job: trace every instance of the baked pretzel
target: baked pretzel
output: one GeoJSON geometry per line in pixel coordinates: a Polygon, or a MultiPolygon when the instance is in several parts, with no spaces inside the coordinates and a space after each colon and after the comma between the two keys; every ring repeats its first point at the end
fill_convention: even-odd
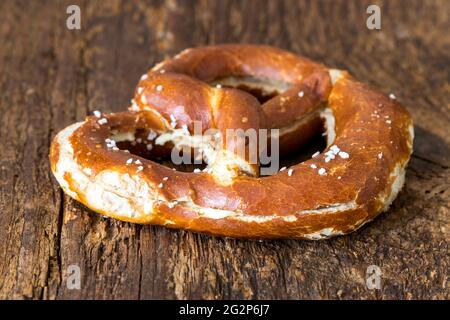
{"type": "Polygon", "coordinates": [[[58,182],[67,194],[95,211],[107,216],[134,223],[153,224],[222,236],[262,239],[276,238],[321,239],[354,231],[389,207],[404,183],[405,169],[412,151],[413,127],[409,114],[392,96],[387,97],[354,80],[347,72],[331,69],[291,53],[267,46],[251,45],[219,45],[187,50],[157,65],[141,78],[129,111],[110,114],[96,114],[66,128],[55,137],[50,150],[51,168],[58,182]],[[320,129],[324,120],[328,145],[323,152],[314,154],[312,158],[270,176],[258,176],[258,163],[251,162],[247,155],[254,153],[245,142],[227,143],[218,148],[209,140],[200,142],[208,167],[202,172],[182,172],[148,159],[167,157],[173,149],[185,145],[193,147],[198,137],[193,135],[195,122],[201,122],[203,130],[214,129],[222,134],[225,129],[279,129],[280,149],[284,153],[299,146],[320,129]],[[245,156],[235,153],[233,148],[242,143],[247,151],[245,156]],[[259,95],[261,103],[248,92],[259,95]]]}

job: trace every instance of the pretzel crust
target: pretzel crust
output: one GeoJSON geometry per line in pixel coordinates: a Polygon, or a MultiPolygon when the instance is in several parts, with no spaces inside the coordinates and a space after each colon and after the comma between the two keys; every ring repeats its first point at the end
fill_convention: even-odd
{"type": "MultiPolygon", "coordinates": [[[[50,155],[51,168],[60,185],[67,194],[98,213],[121,220],[143,224],[154,224],[222,236],[261,239],[288,238],[317,240],[352,232],[388,209],[403,185],[406,167],[412,151],[413,127],[409,114],[399,103],[355,80],[346,72],[332,70],[287,52],[264,46],[240,45],[226,45],[187,50],[176,57],[156,66],[138,86],[135,101],[144,101],[148,104],[136,103],[130,111],[102,116],[107,122],[99,125],[97,117],[91,116],[62,130],[55,138],[51,146],[50,155]],[[250,76],[254,79],[271,79],[270,84],[289,84],[283,93],[262,105],[262,112],[252,106],[255,102],[247,97],[237,97],[244,99],[246,108],[239,105],[237,112],[245,113],[250,120],[246,127],[286,128],[283,146],[297,146],[295,135],[312,129],[311,124],[320,116],[326,120],[328,147],[318,156],[271,176],[263,177],[236,175],[226,182],[207,172],[196,173],[175,171],[168,167],[122,150],[113,150],[103,142],[112,136],[140,154],[145,154],[145,145],[128,145],[137,139],[146,137],[151,130],[159,136],[167,131],[170,114],[181,100],[187,109],[180,114],[179,125],[191,126],[193,120],[201,120],[210,128],[217,119],[211,116],[211,96],[224,93],[219,89],[208,89],[203,83],[225,78],[231,74],[241,79],[250,76]],[[292,108],[287,108],[288,116],[279,112],[280,97],[297,94],[299,88],[303,90],[308,101],[299,100],[292,108]],[[162,81],[167,100],[158,104],[158,95],[151,95],[149,91],[162,81]],[[331,161],[326,162],[327,154],[335,148],[345,151],[346,157],[337,156],[331,161]],[[188,82],[195,88],[198,95],[178,93],[188,82]]],[[[150,139],[145,142],[152,146],[149,155],[153,157],[171,152],[169,146],[158,146],[150,139]]],[[[225,114],[220,115],[226,125],[236,125],[225,114]]],[[[225,89],[233,98],[240,94],[236,89],[225,89]]]]}

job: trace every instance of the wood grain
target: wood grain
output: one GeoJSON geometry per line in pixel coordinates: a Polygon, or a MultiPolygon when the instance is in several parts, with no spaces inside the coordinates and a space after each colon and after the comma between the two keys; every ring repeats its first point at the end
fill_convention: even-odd
{"type": "Polygon", "coordinates": [[[205,299],[446,299],[450,298],[449,281],[450,140],[449,131],[450,4],[447,0],[361,1],[231,1],[28,1],[4,0],[0,3],[0,234],[0,299],[167,299],[182,298],[205,299]],[[256,242],[217,238],[151,226],[139,226],[102,218],[64,195],[51,175],[47,156],[50,142],[56,132],[97,109],[107,112],[126,109],[140,74],[158,61],[187,47],[226,42],[266,43],[303,54],[331,66],[347,69],[358,78],[388,93],[393,92],[412,114],[416,127],[415,151],[407,173],[407,184],[389,212],[353,235],[320,242],[292,241],[256,242]],[[371,31],[366,28],[366,9],[369,3],[379,3],[382,9],[382,31],[371,31]],[[71,31],[65,27],[66,9],[69,4],[80,4],[82,15],[82,29],[71,31]],[[373,263],[382,269],[382,290],[368,290],[365,284],[366,268],[373,263]],[[70,264],[79,264],[82,273],[81,290],[69,290],[66,285],[67,269],[70,264]]]}

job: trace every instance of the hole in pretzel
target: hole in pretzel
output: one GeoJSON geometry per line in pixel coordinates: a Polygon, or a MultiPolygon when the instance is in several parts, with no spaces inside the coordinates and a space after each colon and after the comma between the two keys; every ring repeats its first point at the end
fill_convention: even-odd
{"type": "Polygon", "coordinates": [[[234,76],[219,78],[210,83],[210,85],[215,86],[233,88],[241,90],[246,92],[254,96],[261,104],[266,102],[279,94],[284,92],[289,89],[290,85],[286,82],[276,81],[269,79],[262,79],[253,77],[245,76],[240,77],[234,76]]]}
{"type": "Polygon", "coordinates": [[[184,172],[192,172],[196,169],[202,170],[206,167],[206,163],[202,162],[198,164],[193,164],[195,159],[191,159],[191,164],[174,164],[171,160],[171,150],[173,146],[169,144],[161,146],[155,143],[155,141],[158,136],[154,131],[139,128],[132,132],[127,133],[121,132],[117,132],[109,138],[116,141],[116,146],[121,150],[127,150],[132,155],[136,155],[143,158],[154,161],[173,169],[184,172]]]}
{"type": "MultiPolygon", "coordinates": [[[[288,167],[292,166],[305,161],[311,159],[312,155],[318,152],[323,152],[327,145],[326,137],[325,132],[326,132],[324,120],[320,120],[319,125],[319,129],[312,133],[300,147],[288,149],[289,150],[281,150],[279,157],[279,168],[288,167]]],[[[261,165],[261,167],[270,167],[270,163],[266,165],[261,165]]]]}
{"type": "Polygon", "coordinates": [[[298,149],[294,150],[285,157],[280,157],[280,167],[289,167],[296,164],[303,162],[311,158],[313,154],[317,152],[317,151],[321,152],[325,149],[327,144],[326,139],[322,132],[316,132],[312,137],[307,143],[298,149]]]}

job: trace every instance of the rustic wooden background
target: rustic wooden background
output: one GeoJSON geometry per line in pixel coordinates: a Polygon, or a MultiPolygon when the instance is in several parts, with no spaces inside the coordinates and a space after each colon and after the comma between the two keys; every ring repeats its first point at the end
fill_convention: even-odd
{"type": "Polygon", "coordinates": [[[361,1],[227,1],[26,1],[1,0],[0,8],[0,298],[39,299],[93,298],[100,299],[244,298],[255,299],[392,299],[450,299],[448,275],[450,266],[449,255],[450,146],[449,128],[450,4],[449,0],[361,1]],[[187,47],[226,42],[266,43],[295,51],[335,67],[348,69],[358,78],[388,93],[393,92],[412,114],[416,127],[415,150],[407,174],[407,184],[390,211],[355,234],[321,242],[291,241],[252,242],[217,238],[159,227],[134,225],[102,218],[64,195],[50,173],[48,158],[49,143],[57,131],[98,109],[106,112],[126,109],[139,76],[156,62],[187,47]],[[366,27],[366,9],[369,3],[379,3],[382,9],[382,31],[369,31],[366,27]],[[80,4],[82,16],[82,30],[69,31],[65,26],[66,9],[69,4],[80,4]],[[382,269],[382,290],[368,290],[365,284],[366,268],[373,263],[382,269]],[[67,267],[76,263],[81,269],[81,290],[69,290],[66,285],[67,267]]]}

